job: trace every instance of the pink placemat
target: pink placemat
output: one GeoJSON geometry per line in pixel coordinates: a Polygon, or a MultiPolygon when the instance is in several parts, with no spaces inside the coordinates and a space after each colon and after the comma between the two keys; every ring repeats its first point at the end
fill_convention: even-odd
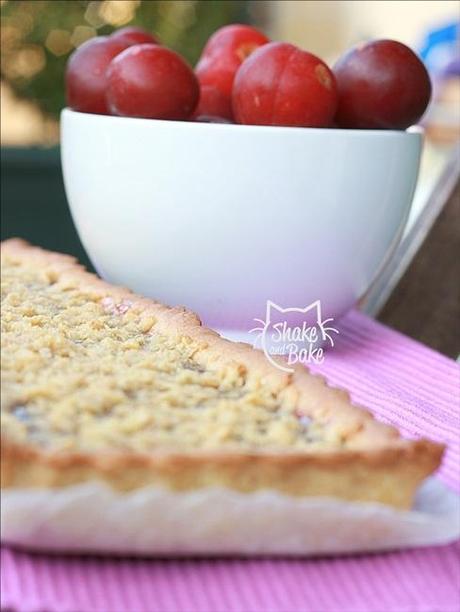
{"type": "MultiPolygon", "coordinates": [[[[460,542],[446,546],[387,554],[323,560],[198,560],[164,561],[120,559],[68,558],[26,554],[3,548],[1,552],[1,608],[25,612],[381,612],[458,612],[460,608],[460,542]]],[[[449,486],[460,492],[460,368],[456,363],[354,311],[341,322],[339,338],[322,365],[317,367],[332,384],[348,387],[355,402],[367,405],[382,419],[397,425],[408,436],[425,435],[448,444],[448,450],[438,476],[449,486]]]]}

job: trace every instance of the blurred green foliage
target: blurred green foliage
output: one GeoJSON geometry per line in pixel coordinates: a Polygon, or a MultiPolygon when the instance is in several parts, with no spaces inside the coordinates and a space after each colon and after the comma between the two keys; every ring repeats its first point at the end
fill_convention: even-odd
{"type": "Polygon", "coordinates": [[[141,26],[158,35],[161,41],[187,58],[192,65],[196,62],[207,39],[214,30],[228,23],[249,23],[249,2],[242,0],[117,0],[91,1],[67,0],[1,0],[1,77],[9,83],[17,95],[32,100],[48,115],[56,117],[65,105],[64,74],[67,58],[77,46],[92,36],[109,34],[116,28],[131,25],[141,26]]]}

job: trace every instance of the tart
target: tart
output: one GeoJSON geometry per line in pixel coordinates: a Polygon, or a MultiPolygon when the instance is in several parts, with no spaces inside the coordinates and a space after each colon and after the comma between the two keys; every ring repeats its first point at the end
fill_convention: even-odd
{"type": "Polygon", "coordinates": [[[58,488],[98,479],[123,492],[153,485],[183,492],[205,487],[225,487],[246,493],[268,488],[293,496],[328,496],[347,500],[379,502],[401,508],[410,508],[418,484],[438,467],[444,447],[424,439],[406,440],[393,428],[374,419],[365,409],[352,405],[346,391],[330,387],[324,379],[299,366],[291,375],[273,367],[262,353],[244,344],[232,343],[202,326],[196,315],[183,308],[171,308],[109,284],[84,270],[72,257],[44,251],[15,238],[2,243],[2,407],[1,488],[58,488]]]}

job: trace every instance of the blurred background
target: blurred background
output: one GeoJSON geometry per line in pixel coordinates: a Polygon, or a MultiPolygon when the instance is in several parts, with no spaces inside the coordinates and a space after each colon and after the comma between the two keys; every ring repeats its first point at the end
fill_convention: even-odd
{"type": "MultiPolygon", "coordinates": [[[[385,310],[394,298],[394,289],[404,280],[442,215],[455,215],[445,225],[451,229],[458,219],[458,203],[458,188],[452,197],[459,174],[460,101],[459,2],[454,1],[351,1],[139,0],[111,0],[93,1],[71,0],[1,0],[1,110],[2,238],[18,235],[46,247],[71,253],[89,265],[74,229],[65,198],[59,160],[59,114],[65,103],[63,76],[68,55],[85,40],[127,25],[138,25],[157,34],[164,43],[184,55],[192,64],[196,62],[207,39],[218,27],[230,23],[252,23],[275,39],[286,40],[318,55],[331,64],[346,48],[364,39],[377,38],[394,38],[406,43],[421,55],[430,71],[434,84],[434,99],[423,121],[427,136],[419,184],[403,241],[386,278],[363,299],[362,308],[371,314],[385,316],[385,310]]],[[[428,269],[434,262],[432,253],[424,265],[428,269]]],[[[435,243],[446,243],[446,237],[440,236],[435,243]]],[[[389,321],[398,328],[398,320],[389,321]]]]}

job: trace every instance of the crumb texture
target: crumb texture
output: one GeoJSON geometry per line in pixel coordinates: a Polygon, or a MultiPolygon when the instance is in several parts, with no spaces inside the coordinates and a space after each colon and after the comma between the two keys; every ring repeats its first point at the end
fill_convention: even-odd
{"type": "Polygon", "coordinates": [[[61,274],[52,267],[36,265],[34,261],[5,254],[2,263],[2,429],[10,438],[49,450],[78,450],[125,449],[147,452],[157,449],[210,449],[219,448],[270,449],[335,448],[353,444],[346,431],[329,420],[328,416],[308,416],[308,404],[300,414],[296,394],[287,381],[270,383],[261,376],[248,374],[247,368],[237,361],[220,364],[208,355],[206,342],[182,333],[157,330],[156,317],[144,304],[125,298],[120,300],[93,290],[68,274],[61,274]]]}

